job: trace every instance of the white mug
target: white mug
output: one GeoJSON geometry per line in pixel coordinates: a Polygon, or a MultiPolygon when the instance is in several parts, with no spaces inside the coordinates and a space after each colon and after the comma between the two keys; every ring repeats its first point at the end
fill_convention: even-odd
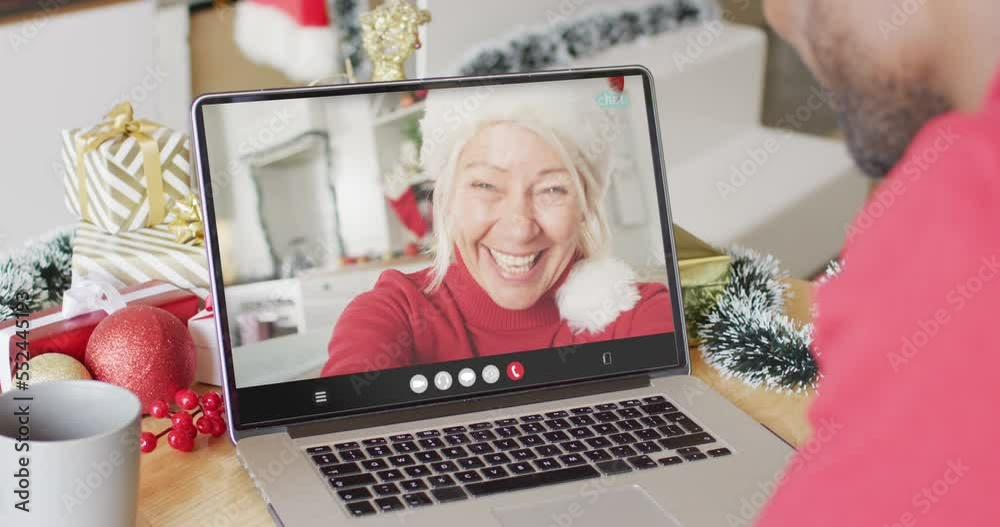
{"type": "Polygon", "coordinates": [[[139,444],[141,405],[138,397],[124,389],[101,381],[51,381],[30,386],[27,390],[12,390],[0,395],[0,490],[0,525],[14,526],[132,527],[136,523],[140,462],[139,444]]]}

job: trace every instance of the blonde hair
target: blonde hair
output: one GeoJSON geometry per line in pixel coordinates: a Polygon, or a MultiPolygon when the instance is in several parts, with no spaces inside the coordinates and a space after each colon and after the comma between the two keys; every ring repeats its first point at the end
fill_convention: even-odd
{"type": "Polygon", "coordinates": [[[454,258],[454,236],[451,214],[458,160],[467,142],[482,129],[492,124],[509,123],[534,132],[556,152],[570,172],[584,218],[578,247],[583,257],[605,256],[610,246],[610,232],[603,202],[609,185],[610,152],[613,148],[607,136],[609,116],[596,102],[594,96],[608,87],[605,79],[481,87],[476,89],[449,89],[433,90],[427,95],[425,115],[420,124],[424,140],[420,153],[422,168],[434,181],[432,214],[434,240],[430,250],[434,259],[425,293],[432,293],[439,288],[454,258]]]}

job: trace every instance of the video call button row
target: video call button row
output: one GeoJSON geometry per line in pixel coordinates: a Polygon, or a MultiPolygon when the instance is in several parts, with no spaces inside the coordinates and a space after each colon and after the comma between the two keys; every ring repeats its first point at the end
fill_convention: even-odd
{"type": "MultiPolygon", "coordinates": [[[[448,391],[455,382],[464,387],[472,387],[478,381],[476,372],[470,368],[463,368],[457,374],[457,380],[450,372],[442,370],[433,375],[433,385],[439,391],[448,391]]],[[[431,382],[424,374],[415,374],[410,380],[409,384],[411,391],[417,394],[423,394],[429,389],[431,382]]],[[[488,384],[494,384],[500,380],[500,371],[498,367],[492,364],[484,367],[479,375],[482,381],[488,384]]],[[[520,362],[514,361],[507,365],[506,372],[508,378],[513,381],[519,381],[525,376],[524,366],[520,362]]]]}

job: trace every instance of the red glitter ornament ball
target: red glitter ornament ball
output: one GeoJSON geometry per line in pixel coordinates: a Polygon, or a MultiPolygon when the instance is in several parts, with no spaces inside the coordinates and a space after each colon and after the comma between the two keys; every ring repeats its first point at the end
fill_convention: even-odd
{"type": "Polygon", "coordinates": [[[145,408],[158,399],[171,400],[177,391],[190,385],[194,379],[196,354],[194,345],[186,326],[171,313],[157,307],[140,305],[127,307],[110,315],[98,324],[88,341],[84,363],[95,379],[111,383],[125,388],[136,394],[145,408]]]}

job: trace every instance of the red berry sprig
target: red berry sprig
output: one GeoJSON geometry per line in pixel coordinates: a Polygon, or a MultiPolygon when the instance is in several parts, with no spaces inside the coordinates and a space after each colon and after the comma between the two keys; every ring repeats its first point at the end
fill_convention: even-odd
{"type": "Polygon", "coordinates": [[[145,431],[140,434],[140,450],[144,453],[152,452],[156,448],[159,438],[166,435],[168,444],[177,451],[190,452],[194,447],[194,441],[199,433],[213,437],[219,437],[226,432],[226,424],[223,418],[223,401],[218,392],[209,392],[200,396],[189,389],[181,389],[175,394],[174,401],[180,409],[172,413],[168,402],[161,400],[153,401],[150,405],[148,411],[151,416],[158,419],[170,418],[171,426],[157,434],[145,431]],[[203,415],[195,420],[199,413],[203,415]]]}

